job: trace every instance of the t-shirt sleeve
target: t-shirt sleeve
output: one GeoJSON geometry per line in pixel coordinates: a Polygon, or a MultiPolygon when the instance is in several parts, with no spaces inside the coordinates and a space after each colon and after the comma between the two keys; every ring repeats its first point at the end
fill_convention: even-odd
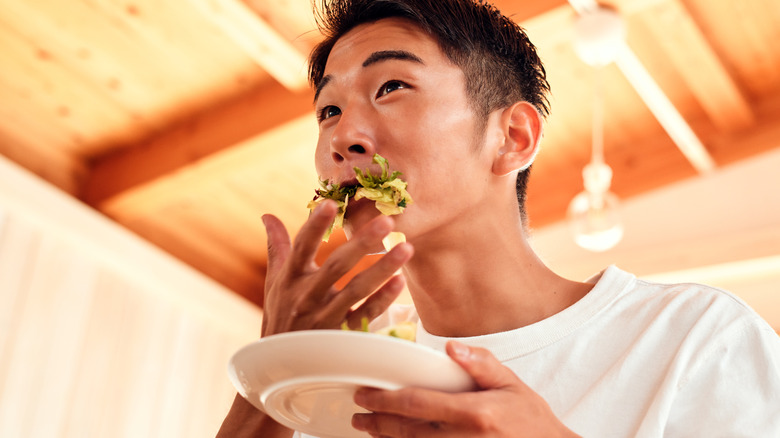
{"type": "Polygon", "coordinates": [[[713,437],[780,437],[780,337],[762,320],[757,317],[744,320],[721,333],[713,334],[714,338],[709,347],[691,367],[684,379],[679,382],[678,393],[672,405],[664,437],[708,436],[713,437]]]}

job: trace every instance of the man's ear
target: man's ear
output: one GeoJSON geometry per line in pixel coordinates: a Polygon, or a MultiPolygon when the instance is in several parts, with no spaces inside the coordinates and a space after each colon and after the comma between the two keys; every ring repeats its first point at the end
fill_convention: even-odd
{"type": "Polygon", "coordinates": [[[494,160],[492,170],[495,175],[504,176],[518,170],[524,170],[532,164],[539,149],[543,129],[543,125],[541,116],[533,105],[522,100],[503,110],[500,121],[504,138],[504,144],[498,150],[494,160]]]}

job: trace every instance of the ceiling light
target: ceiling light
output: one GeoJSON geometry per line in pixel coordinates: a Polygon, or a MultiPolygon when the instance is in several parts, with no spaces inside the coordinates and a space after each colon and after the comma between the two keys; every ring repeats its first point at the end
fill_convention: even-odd
{"type": "Polygon", "coordinates": [[[604,161],[603,128],[603,90],[602,77],[603,67],[614,61],[624,40],[625,32],[621,18],[613,11],[606,9],[598,9],[581,17],[577,24],[575,45],[575,49],[582,60],[594,68],[594,95],[592,141],[592,154],[590,163],[582,171],[585,190],[575,196],[569,205],[567,214],[571,230],[575,241],[579,246],[592,251],[604,251],[613,247],[622,239],[623,229],[619,211],[620,206],[617,196],[610,189],[613,171],[604,161]]]}

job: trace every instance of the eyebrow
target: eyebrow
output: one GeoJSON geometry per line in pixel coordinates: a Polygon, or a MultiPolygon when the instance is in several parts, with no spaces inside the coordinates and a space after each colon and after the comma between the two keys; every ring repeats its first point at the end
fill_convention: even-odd
{"type": "MultiPolygon", "coordinates": [[[[361,66],[364,68],[383,61],[390,60],[398,60],[414,62],[424,65],[425,64],[421,58],[410,52],[402,50],[384,50],[371,53],[364,61],[361,66]]],[[[322,90],[332,79],[332,75],[325,75],[318,85],[315,92],[314,101],[316,102],[322,90]]]]}

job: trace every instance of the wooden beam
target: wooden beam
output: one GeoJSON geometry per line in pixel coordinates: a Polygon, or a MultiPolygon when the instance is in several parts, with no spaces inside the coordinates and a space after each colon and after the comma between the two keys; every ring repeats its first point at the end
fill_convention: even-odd
{"type": "Polygon", "coordinates": [[[290,90],[301,91],[307,87],[306,70],[306,57],[298,51],[296,47],[283,37],[250,8],[240,0],[194,0],[201,9],[206,17],[210,19],[244,51],[253,60],[278,81],[290,90]]]}
{"type": "Polygon", "coordinates": [[[176,200],[193,193],[200,193],[217,185],[224,185],[234,179],[246,174],[267,175],[277,169],[281,175],[266,179],[253,189],[263,193],[265,201],[288,196],[295,193],[305,193],[301,199],[310,199],[317,182],[311,150],[316,141],[317,129],[314,117],[305,116],[260,136],[236,145],[220,154],[214,154],[201,160],[197,163],[181,168],[165,177],[137,185],[99,203],[99,209],[123,222],[153,214],[176,200]]]}
{"type": "Polygon", "coordinates": [[[212,241],[188,234],[187,229],[174,221],[164,217],[144,218],[121,223],[127,228],[173,256],[258,306],[262,306],[263,288],[265,273],[264,260],[255,263],[241,258],[236,254],[231,252],[221,245],[212,241]]]}
{"type": "Polygon", "coordinates": [[[82,191],[84,201],[95,206],[133,187],[152,181],[234,145],[239,142],[251,138],[305,114],[313,110],[312,92],[293,93],[277,83],[269,82],[256,89],[221,105],[210,108],[181,122],[172,128],[138,145],[122,149],[112,154],[94,159],[91,163],[91,172],[82,191]]]}
{"type": "MultiPolygon", "coordinates": [[[[65,192],[74,196],[78,194],[81,186],[87,175],[87,167],[80,159],[57,148],[51,147],[45,147],[49,145],[29,138],[29,132],[16,135],[8,132],[14,129],[0,129],[0,154],[13,161],[65,192]]],[[[19,123],[16,128],[24,128],[26,123],[19,123]]],[[[48,137],[47,133],[41,133],[48,137]]]]}
{"type": "Polygon", "coordinates": [[[668,0],[651,7],[638,16],[654,39],[664,50],[670,63],[675,66],[685,83],[700,103],[707,114],[717,127],[727,132],[739,131],[755,123],[755,118],[750,105],[708,41],[680,0],[668,0]]]}
{"type": "Polygon", "coordinates": [[[721,165],[735,162],[775,148],[780,148],[780,94],[763,99],[753,104],[755,111],[756,123],[754,128],[741,132],[722,133],[715,131],[704,133],[708,146],[721,165]]]}

